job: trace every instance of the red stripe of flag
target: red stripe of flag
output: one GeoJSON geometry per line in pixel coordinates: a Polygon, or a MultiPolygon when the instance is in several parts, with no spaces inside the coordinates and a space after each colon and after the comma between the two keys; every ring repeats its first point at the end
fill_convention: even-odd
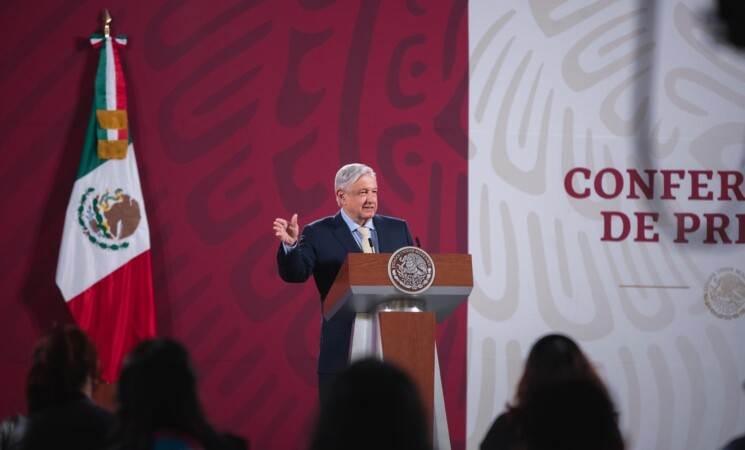
{"type": "Polygon", "coordinates": [[[112,46],[114,58],[115,78],[116,102],[116,109],[121,110],[126,110],[127,108],[126,87],[124,77],[121,66],[121,63],[119,55],[119,49],[122,45],[117,43],[116,41],[112,41],[112,46]]]}
{"type": "Polygon", "coordinates": [[[105,381],[110,382],[117,379],[123,357],[137,344],[143,340],[156,337],[156,330],[152,284],[150,250],[139,255],[68,302],[71,313],[78,324],[86,331],[97,347],[104,372],[102,376],[105,381]]]}

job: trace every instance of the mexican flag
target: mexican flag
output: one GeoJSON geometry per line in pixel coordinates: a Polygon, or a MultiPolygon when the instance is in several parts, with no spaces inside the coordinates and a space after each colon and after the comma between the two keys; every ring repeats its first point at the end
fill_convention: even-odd
{"type": "Polygon", "coordinates": [[[57,269],[56,281],[75,320],[89,335],[98,347],[104,381],[116,381],[123,357],[139,342],[156,335],[151,268],[149,231],[134,151],[128,131],[126,92],[118,51],[126,42],[126,38],[94,35],[90,38],[94,48],[100,48],[100,60],[95,81],[95,97],[77,177],[67,209],[57,269]]]}

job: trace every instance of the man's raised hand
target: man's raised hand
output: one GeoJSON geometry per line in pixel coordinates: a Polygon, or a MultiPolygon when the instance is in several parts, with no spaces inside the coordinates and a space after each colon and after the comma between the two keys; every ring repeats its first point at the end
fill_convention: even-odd
{"type": "Polygon", "coordinates": [[[276,236],[280,239],[280,241],[289,246],[294,246],[298,240],[299,234],[299,228],[297,222],[297,214],[294,214],[289,222],[287,220],[280,218],[275,219],[273,228],[276,236]]]}

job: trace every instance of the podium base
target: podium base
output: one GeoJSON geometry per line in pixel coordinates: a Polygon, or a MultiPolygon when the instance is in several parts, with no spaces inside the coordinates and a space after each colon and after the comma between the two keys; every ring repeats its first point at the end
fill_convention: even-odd
{"type": "MultiPolygon", "coordinates": [[[[392,312],[393,303],[378,308],[376,312],[356,314],[350,346],[350,363],[365,358],[376,358],[395,364],[410,375],[420,391],[428,422],[432,429],[433,448],[447,450],[451,449],[440,370],[435,340],[435,313],[419,312],[392,312]]],[[[395,304],[405,311],[418,311],[418,305],[403,305],[395,304]]]]}

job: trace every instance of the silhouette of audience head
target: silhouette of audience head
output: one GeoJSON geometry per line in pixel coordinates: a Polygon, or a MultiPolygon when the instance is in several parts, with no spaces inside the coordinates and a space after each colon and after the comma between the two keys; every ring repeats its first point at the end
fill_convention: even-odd
{"type": "MultiPolygon", "coordinates": [[[[217,449],[230,448],[227,438],[216,434],[204,417],[197,391],[197,377],[186,349],[176,341],[165,338],[143,341],[125,359],[120,375],[117,394],[119,427],[116,434],[114,448],[125,449],[150,449],[177,445],[181,448],[192,448],[217,449]]],[[[239,443],[244,449],[247,443],[234,436],[239,443]]]]}
{"type": "Polygon", "coordinates": [[[320,414],[311,443],[311,449],[316,450],[356,449],[360,450],[375,449],[387,449],[426,450],[431,448],[423,407],[417,389],[409,377],[398,368],[378,360],[366,359],[352,364],[336,377],[329,391],[328,396],[321,406],[320,414]]]}
{"type": "Polygon", "coordinates": [[[61,405],[79,397],[82,393],[90,397],[93,385],[97,382],[100,375],[100,367],[97,348],[82,329],[75,325],[67,324],[65,325],[56,325],[39,340],[33,353],[31,366],[28,373],[26,391],[29,413],[33,413],[55,405],[61,405]]]}
{"type": "Polygon", "coordinates": [[[598,386],[602,391],[606,391],[605,386],[595,371],[590,362],[576,343],[567,336],[555,333],[544,336],[534,343],[530,351],[525,365],[523,374],[518,384],[513,407],[519,407],[524,398],[530,395],[532,391],[545,385],[551,383],[581,379],[589,380],[598,386]]]}
{"type": "Polygon", "coordinates": [[[118,406],[118,415],[122,426],[127,432],[138,435],[149,435],[160,429],[170,429],[198,433],[205,422],[197,393],[197,384],[196,375],[185,348],[177,342],[169,339],[155,339],[143,342],[134,348],[124,361],[119,380],[117,396],[118,406]]]}
{"type": "Polygon", "coordinates": [[[33,352],[31,366],[28,373],[26,389],[29,417],[19,419],[8,433],[8,448],[30,450],[57,448],[73,448],[81,450],[101,449],[105,446],[114,421],[113,414],[96,406],[91,400],[94,383],[98,380],[100,369],[97,349],[85,332],[76,325],[56,325],[40,338],[33,352]]]}
{"type": "Polygon", "coordinates": [[[522,377],[518,385],[514,402],[510,409],[516,419],[527,450],[558,449],[587,450],[623,450],[623,444],[617,424],[617,414],[605,386],[587,358],[576,343],[569,337],[559,334],[549,334],[539,339],[531,348],[522,377]]]}

